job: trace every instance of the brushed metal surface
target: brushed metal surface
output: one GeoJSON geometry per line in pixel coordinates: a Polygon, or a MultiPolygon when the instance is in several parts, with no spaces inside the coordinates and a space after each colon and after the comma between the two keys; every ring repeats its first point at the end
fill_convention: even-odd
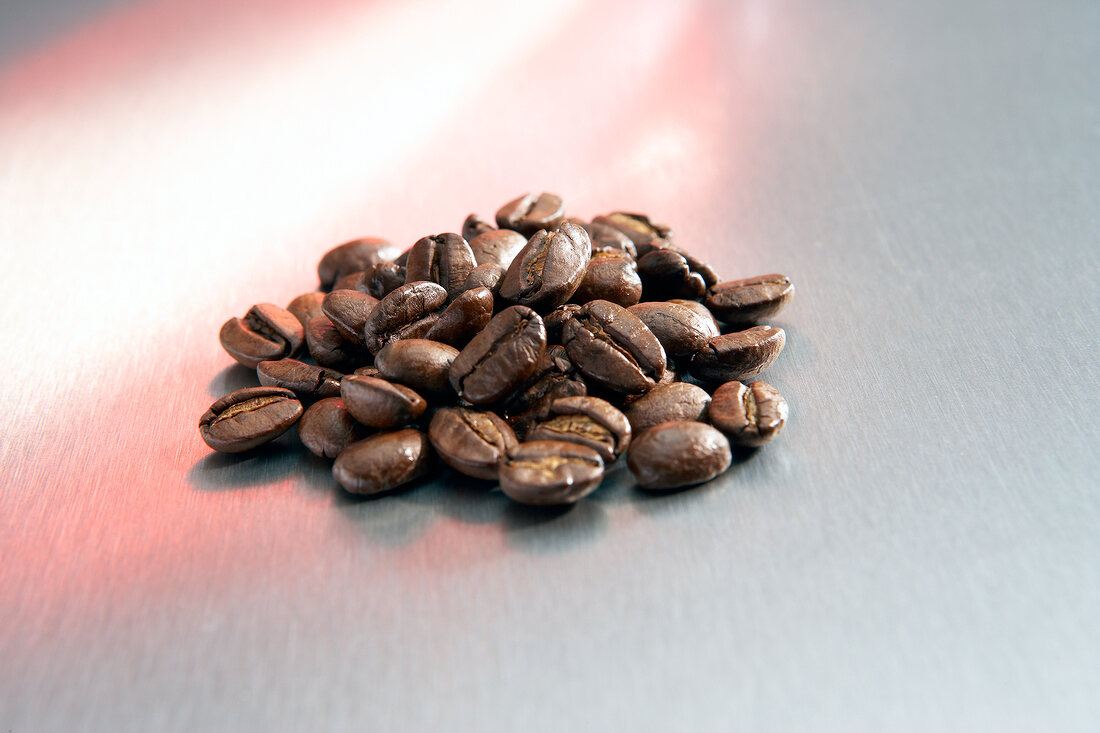
{"type": "Polygon", "coordinates": [[[1097,353],[1100,159],[1100,5],[1094,2],[773,2],[476,4],[155,0],[112,7],[23,52],[0,68],[0,243],[5,376],[0,408],[0,731],[385,730],[789,731],[1096,730],[1100,714],[1100,528],[1097,353]],[[406,245],[425,233],[450,230],[525,190],[559,191],[582,217],[621,207],[651,212],[729,278],[784,271],[799,288],[791,308],[774,321],[788,331],[788,348],[766,376],[790,400],[791,420],[781,439],[708,486],[668,497],[643,497],[623,474],[565,515],[532,514],[475,484],[431,485],[379,501],[354,501],[335,489],[327,464],[285,444],[246,458],[213,456],[197,437],[197,418],[217,396],[250,380],[217,346],[219,324],[259,301],[282,303],[316,286],[314,266],[323,250],[354,235],[384,235],[406,245]]]}

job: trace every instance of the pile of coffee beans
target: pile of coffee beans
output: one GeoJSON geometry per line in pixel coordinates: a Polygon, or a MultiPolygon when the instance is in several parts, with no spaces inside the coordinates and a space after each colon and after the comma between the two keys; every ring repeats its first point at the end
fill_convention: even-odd
{"type": "Polygon", "coordinates": [[[199,420],[200,435],[213,450],[239,453],[273,440],[296,424],[302,444],[315,455],[334,459],[333,476],[349,493],[378,494],[405,488],[430,473],[438,458],[461,474],[497,483],[510,498],[529,505],[557,505],[575,502],[598,487],[609,467],[622,457],[643,490],[669,490],[709,481],[729,468],[733,449],[755,448],[775,439],[787,421],[788,405],[774,386],[753,379],[776,361],[785,344],[784,330],[760,323],[777,314],[794,295],[791,281],[779,273],[723,282],[709,265],[677,245],[671,229],[637,213],[615,212],[586,221],[566,217],[561,197],[547,193],[517,197],[496,212],[496,226],[471,213],[460,232],[425,236],[403,252],[383,239],[355,239],[326,252],[317,266],[321,289],[295,298],[286,308],[263,302],[221,326],[220,342],[231,357],[256,372],[260,386],[240,389],[217,400],[199,420]]]}

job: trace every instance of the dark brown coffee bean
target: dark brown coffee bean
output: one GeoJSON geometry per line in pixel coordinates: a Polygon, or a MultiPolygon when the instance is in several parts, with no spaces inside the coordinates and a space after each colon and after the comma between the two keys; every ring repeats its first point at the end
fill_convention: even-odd
{"type": "Polygon", "coordinates": [[[322,305],[322,310],[346,341],[357,344],[363,344],[363,328],[370,314],[380,301],[373,297],[357,290],[343,289],[336,289],[325,296],[322,305]]]}
{"type": "Polygon", "coordinates": [[[340,278],[333,284],[331,290],[358,290],[361,292],[366,292],[359,289],[359,285],[366,273],[365,271],[355,271],[340,278]]]}
{"type": "Polygon", "coordinates": [[[235,391],[217,400],[201,417],[199,423],[200,435],[208,446],[219,452],[235,453],[251,449],[279,437],[295,423],[302,414],[302,405],[289,390],[271,387],[253,387],[235,391]]]}
{"type": "Polygon", "coordinates": [[[527,245],[528,239],[523,235],[509,229],[488,231],[469,242],[478,265],[491,264],[497,264],[506,270],[511,264],[520,251],[527,245]]]}
{"type": "Polygon", "coordinates": [[[560,344],[564,325],[574,314],[580,311],[581,305],[574,303],[569,303],[556,308],[544,317],[544,324],[547,331],[548,343],[560,344]]]}
{"type": "Polygon", "coordinates": [[[593,222],[586,227],[591,239],[593,252],[612,250],[618,250],[629,254],[632,259],[637,259],[638,253],[636,246],[633,241],[619,230],[606,224],[593,222]]]}
{"type": "Polygon", "coordinates": [[[626,309],[608,301],[596,300],[585,305],[564,326],[563,343],[574,365],[587,377],[607,388],[619,392],[641,392],[652,388],[663,376],[666,366],[665,352],[657,339],[641,320],[626,309]]]}
{"type": "Polygon", "coordinates": [[[718,323],[709,309],[702,303],[696,300],[680,299],[670,299],[668,302],[683,306],[690,309],[702,317],[706,324],[706,332],[708,335],[708,339],[720,335],[721,331],[718,323]]]}
{"type": "Polygon", "coordinates": [[[222,326],[219,337],[223,348],[241,364],[253,369],[260,361],[284,358],[295,354],[304,343],[304,330],[297,318],[289,311],[271,303],[262,303],[252,307],[243,318],[232,318],[222,326]]]}
{"type": "Polygon", "coordinates": [[[644,254],[644,248],[656,239],[672,240],[673,236],[672,230],[668,226],[653,223],[645,214],[626,212],[612,212],[611,214],[595,217],[592,222],[593,225],[604,225],[617,230],[629,238],[637,248],[637,256],[644,254]]]}
{"type": "Polygon", "coordinates": [[[495,298],[499,294],[504,275],[504,269],[499,265],[492,262],[475,267],[470,273],[462,287],[463,291],[468,291],[480,288],[487,288],[495,298]]]}
{"type": "Polygon", "coordinates": [[[722,335],[711,339],[706,348],[699,352],[693,357],[689,367],[692,376],[703,381],[719,382],[740,381],[754,377],[769,367],[776,359],[785,345],[785,332],[780,328],[762,325],[743,331],[722,335]]]}
{"type": "Polygon", "coordinates": [[[326,294],[320,291],[314,291],[298,296],[287,305],[287,310],[293,314],[299,321],[302,326],[304,331],[309,320],[314,317],[323,315],[322,307],[322,303],[326,294]]]}
{"type": "Polygon", "coordinates": [[[452,386],[461,398],[472,404],[488,404],[504,398],[532,374],[546,349],[546,332],[541,317],[531,309],[523,306],[512,306],[493,317],[484,330],[476,335],[453,362],[450,377],[452,386]]]}
{"type": "Polygon", "coordinates": [[[578,288],[585,274],[591,255],[591,244],[587,234],[582,228],[566,223],[552,233],[541,230],[535,233],[513,261],[507,271],[501,288],[501,296],[510,301],[530,307],[540,312],[547,312],[569,300],[578,288]]]}
{"type": "Polygon", "coordinates": [[[585,445],[597,451],[606,464],[612,462],[628,448],[631,438],[631,425],[623,413],[603,399],[587,396],[559,398],[550,405],[551,417],[535,426],[526,438],[531,441],[558,440],[585,445]]]}
{"type": "Polygon", "coordinates": [[[497,479],[500,465],[508,451],[516,447],[518,442],[512,430],[504,420],[492,412],[483,412],[462,407],[439,409],[433,417],[429,429],[429,436],[434,449],[446,463],[461,473],[477,478],[491,480],[497,479]]]}
{"type": "Polygon", "coordinates": [[[375,366],[371,365],[357,368],[353,371],[353,374],[363,376],[382,378],[381,372],[375,366]]]}
{"type": "Polygon", "coordinates": [[[401,286],[382,299],[369,315],[363,328],[364,342],[372,354],[376,353],[387,343],[403,338],[422,338],[439,318],[437,312],[447,301],[447,290],[436,283],[421,281],[401,286]]]}
{"type": "Polygon", "coordinates": [[[744,447],[757,447],[769,442],[779,435],[788,417],[788,405],[778,390],[765,382],[757,381],[747,385],[737,381],[725,383],[715,391],[709,417],[711,423],[728,436],[733,444],[744,447]]]}
{"type": "Polygon", "coordinates": [[[574,368],[563,347],[559,345],[549,345],[535,371],[525,384],[510,395],[501,403],[501,410],[519,438],[524,439],[535,425],[549,417],[551,404],[559,398],[587,395],[587,386],[574,372],[574,368]]]}
{"type": "Polygon", "coordinates": [[[345,373],[349,372],[368,359],[361,348],[343,338],[327,316],[322,315],[309,319],[306,328],[306,340],[310,355],[319,365],[345,373]]]}
{"type": "Polygon", "coordinates": [[[660,342],[668,357],[676,358],[690,356],[704,348],[714,335],[710,323],[693,310],[671,302],[645,302],[632,307],[628,310],[640,319],[650,329],[660,342]]]}
{"type": "Polygon", "coordinates": [[[780,274],[770,274],[757,277],[719,283],[712,287],[706,299],[706,305],[716,316],[725,322],[738,325],[751,323],[776,315],[790,301],[794,293],[794,287],[789,278],[780,274]]]}
{"type": "Polygon", "coordinates": [[[460,235],[453,233],[446,233],[425,237],[417,241],[410,250],[406,266],[406,283],[421,281],[435,282],[444,287],[451,298],[457,295],[470,272],[477,264],[470,246],[460,235]]]}
{"type": "Polygon", "coordinates": [[[346,446],[367,436],[369,430],[355,420],[348,411],[344,401],[338,397],[331,397],[317,402],[305,410],[298,424],[299,438],[308,450],[319,457],[336,458],[346,446]]]}
{"type": "Polygon", "coordinates": [[[428,403],[417,392],[403,385],[392,383],[384,379],[355,375],[344,376],[341,385],[341,396],[350,412],[359,422],[370,427],[387,429],[411,424],[425,412],[428,403]]]}
{"type": "Polygon", "coordinates": [[[597,488],[604,476],[604,464],[598,452],[588,446],[562,441],[536,441],[521,444],[510,451],[501,465],[499,473],[500,486],[504,493],[515,501],[533,505],[557,505],[574,503],[597,488]]]}
{"type": "Polygon", "coordinates": [[[511,201],[500,208],[496,214],[498,228],[516,230],[528,238],[540,229],[553,230],[560,224],[564,217],[564,207],[562,199],[557,194],[543,193],[537,197],[527,194],[511,201]]]}
{"type": "Polygon", "coordinates": [[[692,384],[679,382],[658,385],[631,404],[625,414],[636,437],[653,426],[666,422],[686,420],[701,421],[706,417],[712,398],[702,388],[692,384]]]}
{"type": "Polygon", "coordinates": [[[328,251],[319,262],[318,273],[322,289],[329,289],[336,281],[350,273],[366,270],[370,266],[381,261],[393,261],[401,251],[386,240],[375,238],[363,238],[344,243],[328,251]]]}
{"type": "Polygon", "coordinates": [[[432,464],[432,454],[427,434],[414,429],[404,429],[395,431],[380,433],[349,445],[338,456],[333,466],[333,477],[349,492],[358,494],[375,495],[398,489],[427,474],[432,464]]]}
{"type": "Polygon", "coordinates": [[[468,215],[463,224],[461,232],[462,237],[468,242],[472,243],[475,238],[484,233],[496,229],[493,225],[476,214],[472,213],[468,215]]]}
{"type": "Polygon", "coordinates": [[[459,348],[464,347],[473,337],[487,326],[493,315],[494,299],[491,291],[487,288],[477,288],[460,293],[439,315],[438,319],[426,333],[424,338],[447,344],[459,348]]]}
{"type": "Polygon", "coordinates": [[[573,297],[574,302],[581,304],[600,299],[609,301],[625,307],[633,306],[641,300],[643,286],[633,259],[622,250],[596,250],[587,267],[585,276],[573,297]]]}
{"type": "Polygon", "coordinates": [[[628,466],[642,488],[653,490],[667,490],[701,483],[711,480],[728,469],[732,458],[729,440],[720,432],[706,423],[691,421],[674,421],[654,426],[635,438],[627,455],[628,466]]]}
{"type": "Polygon", "coordinates": [[[316,399],[334,397],[340,394],[340,384],[343,374],[322,367],[309,364],[293,359],[288,358],[275,361],[262,361],[257,367],[257,375],[261,385],[292,390],[299,398],[316,399]]]}
{"type": "Polygon", "coordinates": [[[706,283],[700,274],[692,271],[685,257],[680,253],[670,249],[656,249],[639,258],[638,263],[638,271],[644,287],[643,298],[648,301],[662,301],[672,298],[696,299],[704,297],[706,290],[706,283]]]}
{"type": "Polygon", "coordinates": [[[406,282],[406,267],[392,262],[380,262],[365,271],[355,286],[355,289],[379,299],[384,297],[406,282]]]}
{"type": "Polygon", "coordinates": [[[459,353],[457,349],[439,342],[425,339],[405,339],[390,343],[381,349],[376,356],[375,364],[383,378],[409,387],[422,394],[435,395],[454,395],[449,380],[449,372],[452,363],[459,353]]]}

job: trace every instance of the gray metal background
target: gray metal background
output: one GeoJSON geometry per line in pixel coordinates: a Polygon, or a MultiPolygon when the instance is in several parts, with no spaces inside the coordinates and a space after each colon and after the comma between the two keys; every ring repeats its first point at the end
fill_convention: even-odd
{"type": "Polygon", "coordinates": [[[0,393],[0,731],[387,730],[793,731],[1096,730],[1100,722],[1100,534],[1097,359],[1100,160],[1100,4],[1093,2],[816,2],[480,4],[224,3],[159,0],[147,3],[6,4],[0,77],[0,275],[5,375],[0,393]],[[282,303],[315,286],[314,264],[325,248],[356,235],[384,235],[406,244],[529,189],[559,191],[579,216],[620,208],[649,210],[730,278],[781,270],[797,282],[796,301],[780,318],[789,345],[767,377],[789,400],[792,417],[782,439],[703,488],[656,499],[638,494],[623,473],[567,514],[540,516],[474,484],[431,485],[379,501],[355,502],[335,489],[326,464],[286,445],[245,460],[212,455],[197,437],[196,419],[217,396],[248,381],[216,344],[220,322],[263,299],[282,303]]]}

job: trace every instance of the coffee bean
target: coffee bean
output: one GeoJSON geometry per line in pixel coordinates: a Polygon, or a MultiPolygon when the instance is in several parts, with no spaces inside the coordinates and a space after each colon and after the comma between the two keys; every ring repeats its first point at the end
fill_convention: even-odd
{"type": "Polygon", "coordinates": [[[380,433],[349,445],[338,456],[333,466],[333,476],[347,492],[369,495],[377,495],[400,488],[425,475],[432,466],[432,453],[427,435],[415,429],[405,429],[380,433]]]}
{"type": "Polygon", "coordinates": [[[343,338],[327,316],[321,315],[308,320],[306,327],[306,340],[310,355],[319,365],[345,373],[352,370],[366,359],[361,348],[343,338]]]}
{"type": "Polygon", "coordinates": [[[487,288],[475,288],[461,293],[440,313],[438,319],[423,337],[459,348],[464,347],[473,337],[487,326],[493,315],[494,303],[492,292],[487,288]]]}
{"type": "Polygon", "coordinates": [[[493,318],[483,330],[474,337],[453,362],[450,375],[451,384],[460,397],[473,404],[488,404],[503,398],[530,376],[535,369],[546,348],[546,332],[541,317],[531,309],[523,306],[513,306],[503,310],[493,318]]]}
{"type": "Polygon", "coordinates": [[[574,503],[598,487],[604,475],[604,463],[597,451],[587,446],[563,441],[535,441],[521,444],[509,451],[499,470],[500,486],[504,493],[515,501],[533,505],[557,505],[574,503]]]}
{"type": "Polygon", "coordinates": [[[621,250],[594,251],[586,270],[586,274],[573,297],[574,301],[581,304],[600,299],[609,301],[625,307],[633,306],[641,300],[643,286],[634,260],[621,250]]]}
{"type": "Polygon", "coordinates": [[[463,407],[439,409],[433,417],[429,429],[429,436],[434,449],[446,463],[463,474],[482,479],[493,480],[497,478],[500,464],[509,450],[517,446],[518,442],[512,430],[504,420],[492,412],[483,412],[463,407]]]}
{"type": "Polygon", "coordinates": [[[417,392],[403,385],[392,383],[384,379],[355,375],[344,376],[341,385],[341,396],[353,417],[366,426],[386,429],[412,424],[426,411],[427,403],[417,392]]]}
{"type": "Polygon", "coordinates": [[[252,307],[243,318],[232,318],[222,326],[219,337],[223,348],[242,365],[254,369],[260,361],[276,359],[291,356],[299,350],[304,341],[304,331],[298,319],[289,311],[271,303],[262,303],[252,307]]]}
{"type": "Polygon", "coordinates": [[[574,368],[563,347],[551,344],[546,350],[535,371],[525,384],[510,395],[501,403],[501,409],[518,437],[524,440],[533,426],[549,417],[552,403],[559,398],[587,395],[587,385],[574,374],[574,368]]]}
{"type": "Polygon", "coordinates": [[[344,377],[341,373],[292,359],[288,358],[275,361],[262,361],[257,367],[257,375],[261,385],[292,390],[299,398],[317,399],[334,397],[340,394],[340,380],[344,377]]]}
{"type": "Polygon", "coordinates": [[[320,291],[315,291],[300,295],[290,302],[286,309],[290,312],[298,319],[304,330],[309,319],[318,316],[323,315],[322,307],[322,303],[326,294],[320,291]]]}
{"type": "Polygon", "coordinates": [[[587,377],[607,388],[619,392],[641,392],[652,388],[663,375],[666,367],[666,355],[658,340],[639,318],[621,306],[598,299],[585,305],[563,326],[563,343],[574,365],[587,377]]]}
{"type": "Polygon", "coordinates": [[[586,227],[591,239],[593,252],[612,250],[619,250],[629,254],[631,258],[637,260],[638,252],[636,246],[630,238],[617,229],[606,224],[593,222],[586,227]]]}
{"type": "Polygon", "coordinates": [[[561,342],[564,325],[573,315],[580,311],[581,305],[574,303],[568,303],[556,308],[544,317],[544,324],[547,331],[548,343],[560,344],[561,342]]]}
{"type": "Polygon", "coordinates": [[[631,425],[623,413],[603,399],[587,396],[559,398],[550,405],[551,417],[535,426],[526,438],[531,441],[558,440],[585,445],[597,451],[606,464],[612,462],[628,448],[631,438],[631,425]]]}
{"type": "Polygon", "coordinates": [[[672,230],[668,226],[653,223],[645,214],[626,212],[612,212],[611,214],[595,217],[592,221],[593,225],[603,225],[613,228],[628,237],[637,247],[637,257],[643,254],[654,239],[672,240],[673,236],[672,230]]]}
{"type": "Polygon", "coordinates": [[[535,233],[513,261],[507,271],[501,288],[501,296],[510,301],[530,307],[540,312],[547,312],[568,301],[578,288],[585,274],[591,255],[591,244],[587,234],[582,228],[566,223],[552,233],[541,230],[535,233]]]}
{"type": "Polygon", "coordinates": [[[336,458],[346,446],[365,437],[369,431],[352,417],[342,399],[338,397],[331,397],[317,402],[305,410],[298,423],[299,438],[308,450],[319,457],[336,458]]]}
{"type": "Polygon", "coordinates": [[[449,381],[449,372],[452,363],[459,353],[457,349],[439,342],[423,339],[405,339],[390,343],[381,349],[376,356],[375,363],[382,377],[388,380],[402,384],[422,394],[433,395],[454,395],[449,381]]]}
{"type": "Polygon", "coordinates": [[[706,418],[712,397],[700,387],[688,383],[678,382],[658,385],[631,404],[625,414],[632,428],[634,435],[638,436],[653,426],[666,422],[687,420],[700,421],[706,418]]]}
{"type": "Polygon", "coordinates": [[[472,244],[475,238],[484,233],[496,229],[493,225],[486,221],[476,214],[472,213],[467,216],[462,227],[461,234],[463,238],[472,244]]]}
{"type": "Polygon", "coordinates": [[[716,316],[725,322],[738,325],[751,323],[776,315],[790,301],[794,293],[794,287],[789,278],[780,274],[770,274],[757,277],[719,283],[711,288],[706,299],[706,305],[716,316]]]}
{"type": "Polygon", "coordinates": [[[642,489],[667,490],[701,483],[711,480],[729,468],[732,459],[729,441],[721,432],[704,423],[692,421],[675,421],[660,424],[645,431],[632,442],[627,457],[628,466],[642,489]]]}
{"type": "Polygon", "coordinates": [[[711,339],[706,347],[693,357],[689,367],[692,376],[703,381],[722,382],[744,380],[758,375],[773,364],[785,345],[785,332],[780,328],[762,325],[743,331],[722,335],[711,339]]]}
{"type": "Polygon", "coordinates": [[[493,264],[499,265],[506,270],[511,264],[520,251],[527,245],[528,239],[524,235],[509,229],[491,230],[480,235],[469,243],[478,265],[493,264]]]}
{"type": "Polygon", "coordinates": [[[401,286],[382,299],[369,315],[363,329],[364,343],[373,355],[387,343],[404,338],[422,338],[438,320],[437,310],[443,306],[447,299],[447,290],[436,283],[421,281],[401,286]]]}
{"type": "Polygon", "coordinates": [[[735,381],[724,384],[715,391],[709,417],[711,423],[728,436],[731,442],[741,447],[757,447],[769,442],[779,435],[788,417],[788,405],[778,390],[765,382],[757,381],[747,385],[735,381]]]}
{"type": "Polygon", "coordinates": [[[703,297],[706,291],[706,283],[700,274],[692,271],[687,261],[682,254],[670,249],[656,249],[639,258],[637,267],[644,287],[643,298],[648,301],[662,301],[671,298],[697,299],[703,297]]]}
{"type": "Polygon", "coordinates": [[[496,214],[496,220],[498,227],[517,231],[528,237],[540,229],[553,230],[559,225],[564,217],[564,208],[562,199],[557,194],[543,193],[537,197],[527,194],[509,202],[500,208],[496,214]]]}
{"type": "Polygon", "coordinates": [[[199,428],[201,437],[208,446],[217,451],[231,453],[246,451],[277,438],[289,429],[302,415],[302,405],[289,390],[271,387],[253,387],[237,390],[219,399],[200,417],[199,428]]]}
{"type": "Polygon", "coordinates": [[[381,372],[375,366],[371,365],[357,368],[354,370],[353,374],[363,376],[382,378],[381,372]]]}
{"type": "Polygon", "coordinates": [[[504,275],[504,270],[500,265],[493,263],[485,263],[474,268],[468,276],[462,287],[463,292],[481,288],[488,288],[494,297],[498,296],[504,275]]]}
{"type": "Polygon", "coordinates": [[[340,278],[333,283],[331,290],[360,290],[360,292],[366,292],[359,289],[359,285],[366,274],[366,271],[354,271],[340,278]]]}
{"type": "Polygon", "coordinates": [[[670,299],[668,302],[683,306],[690,309],[699,315],[706,324],[705,331],[708,335],[708,339],[720,335],[721,331],[718,323],[709,309],[702,303],[696,300],[680,299],[670,299]]]}
{"type": "Polygon", "coordinates": [[[380,262],[365,271],[355,286],[355,289],[379,299],[383,298],[398,287],[405,284],[407,272],[405,267],[392,262],[380,262]]]}
{"type": "Polygon", "coordinates": [[[693,310],[672,302],[647,302],[632,306],[628,310],[642,321],[655,335],[669,357],[678,358],[690,356],[704,348],[712,337],[719,334],[713,332],[710,323],[693,310]]]}
{"type": "Polygon", "coordinates": [[[444,287],[451,298],[461,292],[462,286],[470,272],[476,265],[473,252],[465,239],[453,232],[420,238],[410,249],[406,266],[406,283],[425,281],[437,283],[444,287]]]}
{"type": "Polygon", "coordinates": [[[363,329],[366,322],[371,313],[380,301],[373,297],[357,290],[343,289],[336,289],[326,295],[322,303],[322,310],[346,341],[357,344],[363,344],[363,329]]]}
{"type": "Polygon", "coordinates": [[[326,252],[320,261],[318,267],[318,275],[323,289],[329,289],[336,281],[350,273],[366,270],[370,266],[381,261],[391,261],[399,255],[400,251],[386,240],[375,238],[363,238],[344,243],[326,252]]]}

